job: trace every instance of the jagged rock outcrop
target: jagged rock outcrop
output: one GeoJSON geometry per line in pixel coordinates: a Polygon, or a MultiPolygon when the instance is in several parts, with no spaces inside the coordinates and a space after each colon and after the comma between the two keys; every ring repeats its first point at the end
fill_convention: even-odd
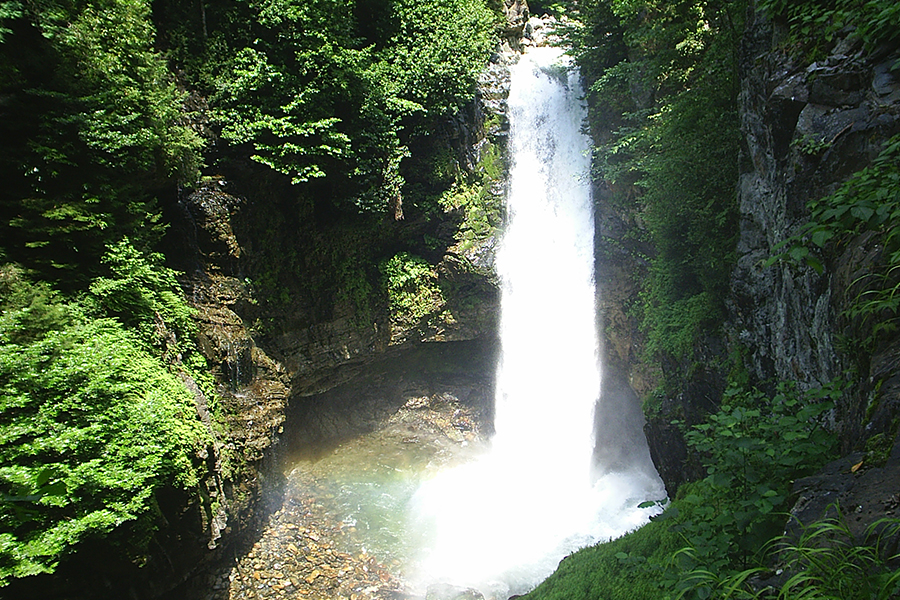
{"type": "MultiPolygon", "coordinates": [[[[685,375],[686,383],[677,395],[652,404],[646,431],[654,461],[671,493],[685,480],[701,475],[691,463],[681,433],[670,423],[674,418],[691,425],[717,406],[727,377],[718,365],[729,364],[728,356],[740,357],[751,384],[767,388],[783,381],[796,382],[800,389],[811,389],[841,377],[852,384],[835,411],[832,422],[844,453],[862,449],[870,438],[880,435],[892,441],[897,434],[900,411],[894,374],[899,366],[895,339],[880,337],[873,348],[871,326],[848,319],[844,313],[859,290],[853,283],[876,270],[883,260],[878,236],[870,233],[825,248],[817,258],[825,266],[822,272],[789,260],[766,267],[766,260],[783,249],[778,244],[796,234],[809,219],[808,202],[828,195],[877,156],[885,141],[900,131],[900,78],[891,68],[900,57],[896,44],[867,51],[860,41],[846,36],[821,48],[817,61],[783,47],[787,26],[753,14],[747,23],[742,48],[739,110],[744,138],[739,189],[740,232],[723,337],[708,337],[695,349],[699,357],[690,365],[662,366],[685,375]],[[869,338],[865,352],[858,343],[869,338]]],[[[642,337],[627,310],[646,266],[638,257],[653,254],[628,237],[628,230],[641,227],[639,217],[602,200],[611,190],[598,189],[598,278],[606,283],[600,304],[604,322],[608,368],[614,380],[625,381],[642,397],[649,397],[660,379],[640,358],[642,337]]]]}
{"type": "Polygon", "coordinates": [[[506,44],[511,48],[520,49],[522,34],[530,15],[529,7],[526,0],[502,0],[502,9],[506,18],[505,28],[503,34],[506,44]]]}
{"type": "MultiPolygon", "coordinates": [[[[708,339],[703,345],[703,367],[694,373],[678,398],[664,400],[658,418],[651,417],[647,430],[653,458],[671,493],[682,481],[703,475],[694,471],[679,431],[668,424],[674,417],[690,424],[715,408],[727,377],[714,366],[728,355],[741,357],[751,384],[767,388],[781,382],[795,382],[800,389],[812,389],[839,378],[850,384],[829,421],[844,453],[863,450],[870,439],[890,449],[900,428],[900,405],[895,374],[900,366],[895,337],[872,337],[872,323],[860,324],[844,314],[858,292],[853,283],[882,264],[878,235],[868,233],[825,247],[817,257],[824,267],[822,272],[789,260],[766,267],[766,260],[783,249],[778,244],[798,233],[810,218],[807,203],[832,193],[854,173],[870,164],[890,137],[900,132],[900,79],[891,68],[900,57],[897,45],[868,51],[853,37],[835,40],[815,63],[778,45],[784,37],[784,24],[769,22],[757,13],[748,23],[743,42],[739,106],[744,142],[739,190],[740,232],[722,341],[708,339]]],[[[871,465],[868,459],[852,473],[837,463],[797,488],[802,501],[795,516],[805,522],[820,517],[826,505],[842,496],[851,511],[864,504],[866,514],[858,529],[893,510],[889,485],[894,479],[896,452],[883,464],[871,465]],[[872,496],[863,504],[859,494],[872,496]],[[879,472],[865,475],[870,466],[879,472]]],[[[611,350],[627,366],[627,335],[620,335],[611,350]]],[[[613,324],[628,322],[611,310],[613,324]]],[[[607,216],[605,223],[621,223],[623,219],[607,216]]],[[[634,388],[646,387],[639,378],[634,388]]]]}
{"type": "MultiPolygon", "coordinates": [[[[836,41],[823,59],[809,63],[776,48],[780,25],[757,18],[750,23],[745,37],[740,108],[746,143],[745,167],[740,184],[741,232],[738,249],[739,259],[732,277],[732,302],[728,327],[732,346],[742,349],[755,382],[794,381],[807,388],[827,383],[851,366],[868,368],[861,356],[843,356],[838,347],[838,338],[863,338],[867,332],[849,330],[849,322],[840,315],[852,299],[851,283],[867,272],[879,259],[870,235],[860,237],[845,246],[829,247],[823,255],[824,273],[786,262],[765,268],[763,262],[778,251],[777,244],[793,234],[808,220],[807,203],[831,193],[852,174],[869,164],[889,137],[900,132],[900,78],[889,69],[900,56],[895,45],[867,53],[860,41],[850,38],[836,41]]],[[[868,401],[857,392],[840,407],[836,422],[845,449],[857,448],[872,431],[864,435],[866,417],[857,405],[868,401]]],[[[861,387],[868,387],[874,380],[863,375],[861,387]]]]}

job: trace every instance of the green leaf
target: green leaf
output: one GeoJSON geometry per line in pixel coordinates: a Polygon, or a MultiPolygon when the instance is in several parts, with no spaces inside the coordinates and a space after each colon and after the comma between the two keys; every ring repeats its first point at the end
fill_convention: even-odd
{"type": "Polygon", "coordinates": [[[833,232],[829,229],[825,228],[819,228],[812,232],[811,236],[811,240],[816,246],[820,247],[824,247],[825,243],[829,240],[834,236],[833,232]]]}
{"type": "Polygon", "coordinates": [[[800,262],[809,255],[809,249],[805,247],[801,246],[794,246],[789,252],[790,257],[795,261],[800,262]]]}
{"type": "Polygon", "coordinates": [[[812,268],[816,271],[816,273],[820,275],[824,273],[824,266],[820,261],[815,258],[811,256],[806,256],[806,264],[812,268]]]}
{"type": "Polygon", "coordinates": [[[861,205],[856,205],[851,207],[850,211],[853,216],[867,223],[874,213],[874,209],[869,206],[861,205]]]}

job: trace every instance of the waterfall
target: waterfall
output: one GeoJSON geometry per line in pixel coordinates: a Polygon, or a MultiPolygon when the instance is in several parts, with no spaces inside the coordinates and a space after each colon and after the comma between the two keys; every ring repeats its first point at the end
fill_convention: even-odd
{"type": "Polygon", "coordinates": [[[637,506],[644,500],[662,498],[665,493],[655,472],[592,474],[594,447],[594,409],[600,393],[599,345],[596,323],[593,240],[594,228],[589,178],[590,144],[582,130],[585,114],[578,71],[564,63],[562,52],[554,48],[533,48],[513,68],[509,101],[511,172],[507,227],[496,262],[502,284],[500,332],[501,356],[497,370],[494,435],[490,452],[479,460],[444,472],[424,485],[414,499],[419,526],[430,531],[429,551],[422,561],[422,579],[478,589],[488,598],[525,592],[546,577],[566,554],[589,543],[614,537],[645,523],[651,513],[637,506]]]}

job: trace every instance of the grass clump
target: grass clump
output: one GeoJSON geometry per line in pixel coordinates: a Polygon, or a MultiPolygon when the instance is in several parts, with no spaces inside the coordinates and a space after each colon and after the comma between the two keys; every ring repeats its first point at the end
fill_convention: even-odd
{"type": "Polygon", "coordinates": [[[554,573],[526,597],[532,600],[575,600],[580,599],[635,600],[646,598],[658,598],[660,591],[657,574],[650,566],[662,564],[681,547],[681,538],[664,522],[652,521],[643,527],[612,541],[585,548],[564,559],[554,573]]]}

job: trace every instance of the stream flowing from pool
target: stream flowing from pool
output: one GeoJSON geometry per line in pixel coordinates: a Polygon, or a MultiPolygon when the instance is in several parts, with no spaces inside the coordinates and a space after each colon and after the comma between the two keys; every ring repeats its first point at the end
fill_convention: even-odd
{"type": "Polygon", "coordinates": [[[411,399],[376,432],[343,443],[325,455],[292,464],[283,508],[274,514],[266,531],[230,577],[232,598],[257,598],[265,585],[279,592],[272,597],[409,598],[440,597],[436,589],[473,588],[491,600],[527,592],[550,574],[564,556],[585,545],[618,536],[645,523],[657,509],[638,507],[643,501],[663,499],[666,493],[652,466],[621,471],[596,468],[594,447],[617,441],[595,440],[595,411],[601,385],[594,274],[594,222],[589,178],[591,145],[582,131],[585,114],[579,75],[557,48],[532,48],[513,66],[509,100],[511,165],[507,225],[496,262],[501,281],[500,358],[497,366],[493,437],[483,438],[471,409],[448,394],[411,399]],[[265,556],[281,557],[268,585],[265,556]],[[248,582],[236,592],[235,580],[248,582]]]}

